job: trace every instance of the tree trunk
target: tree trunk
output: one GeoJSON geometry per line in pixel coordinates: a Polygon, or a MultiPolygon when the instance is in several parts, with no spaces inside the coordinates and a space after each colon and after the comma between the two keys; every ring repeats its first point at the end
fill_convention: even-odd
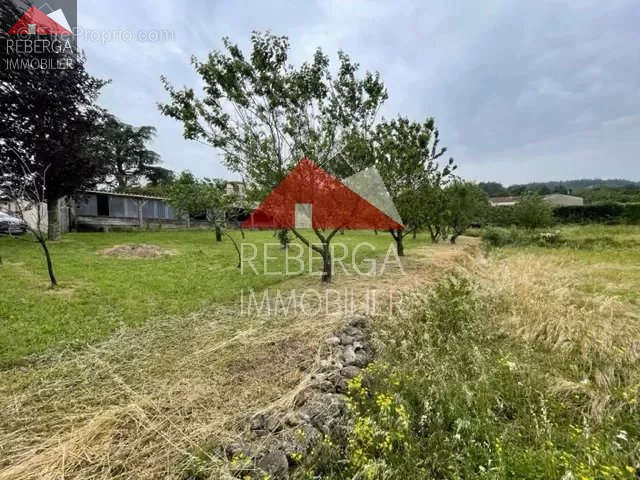
{"type": "Polygon", "coordinates": [[[413,233],[413,239],[415,240],[417,237],[417,230],[414,230],[413,233]]]}
{"type": "Polygon", "coordinates": [[[326,283],[330,283],[332,279],[332,260],[329,247],[329,243],[323,243],[322,251],[323,250],[322,256],[323,258],[323,269],[322,282],[326,283]]]}
{"type": "Polygon", "coordinates": [[[437,243],[439,234],[430,224],[428,227],[432,243],[437,243]]]}
{"type": "Polygon", "coordinates": [[[43,250],[45,255],[50,282],[52,288],[57,286],[57,281],[54,274],[51,256],[45,241],[42,239],[38,238],[38,242],[39,242],[43,250]]]}
{"type": "Polygon", "coordinates": [[[215,228],[216,242],[221,242],[222,240],[222,230],[220,226],[216,224],[215,228]]]}
{"type": "MultiPolygon", "coordinates": [[[[60,234],[60,228],[58,214],[58,199],[50,200],[47,204],[48,228],[47,236],[49,240],[55,240],[59,238],[60,234]]],[[[35,208],[39,208],[39,204],[38,206],[35,208]]]]}
{"type": "Polygon", "coordinates": [[[331,282],[333,273],[332,268],[332,259],[330,251],[330,243],[332,239],[338,231],[338,228],[326,237],[317,229],[313,229],[317,237],[321,240],[322,244],[321,248],[316,245],[314,245],[294,228],[290,230],[296,237],[310,249],[320,254],[323,260],[323,269],[322,282],[327,283],[331,282]]]}
{"type": "Polygon", "coordinates": [[[401,231],[398,231],[396,236],[394,236],[396,242],[397,252],[398,256],[401,257],[405,256],[404,253],[403,235],[401,231]]]}
{"type": "Polygon", "coordinates": [[[456,239],[457,241],[458,235],[456,234],[452,234],[452,236],[450,238],[450,243],[452,244],[456,244],[456,239]]]}
{"type": "Polygon", "coordinates": [[[403,235],[401,230],[389,230],[389,232],[392,236],[396,243],[396,248],[398,257],[399,256],[404,256],[404,252],[403,235]]]}
{"type": "Polygon", "coordinates": [[[241,228],[240,231],[241,237],[243,240],[247,237],[245,237],[245,233],[243,229],[241,228]]]}

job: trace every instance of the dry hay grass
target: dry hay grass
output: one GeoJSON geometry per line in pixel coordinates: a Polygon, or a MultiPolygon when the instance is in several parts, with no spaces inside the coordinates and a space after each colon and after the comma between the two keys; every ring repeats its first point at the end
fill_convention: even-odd
{"type": "Polygon", "coordinates": [[[637,365],[640,358],[640,316],[637,308],[619,296],[605,294],[583,293],[581,288],[589,278],[590,267],[552,256],[517,253],[502,259],[479,260],[474,267],[475,272],[484,278],[486,291],[499,301],[493,313],[502,332],[528,343],[549,349],[565,360],[564,368],[553,381],[552,389],[568,402],[578,401],[583,404],[589,415],[596,420],[603,420],[608,408],[615,408],[620,392],[628,389],[633,390],[640,382],[637,365]]]}
{"type": "MultiPolygon", "coordinates": [[[[225,459],[218,456],[216,446],[236,440],[247,431],[249,418],[257,412],[291,408],[308,385],[318,359],[325,354],[323,338],[342,326],[344,315],[328,312],[318,315],[305,315],[299,312],[278,316],[242,315],[236,304],[220,306],[182,317],[157,319],[140,328],[124,330],[102,343],[80,352],[64,352],[46,357],[31,366],[0,372],[0,480],[61,479],[183,478],[196,465],[200,475],[213,479],[230,478],[225,459]]],[[[473,255],[463,247],[438,246],[421,249],[403,260],[406,275],[391,271],[383,277],[336,277],[335,289],[353,287],[355,296],[362,295],[370,288],[395,288],[412,289],[433,280],[460,262],[466,262],[473,255]]],[[[318,279],[306,277],[294,279],[280,285],[281,289],[319,287],[318,279]]]]}
{"type": "Polygon", "coordinates": [[[153,258],[176,255],[177,252],[173,250],[165,249],[155,245],[145,244],[125,244],[121,245],[116,245],[110,248],[101,250],[98,253],[102,255],[124,258],[153,258]]]}

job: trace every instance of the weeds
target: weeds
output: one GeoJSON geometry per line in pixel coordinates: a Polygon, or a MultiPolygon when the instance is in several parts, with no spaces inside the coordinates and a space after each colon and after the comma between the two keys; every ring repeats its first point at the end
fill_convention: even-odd
{"type": "MultiPolygon", "coordinates": [[[[567,320],[567,328],[554,326],[572,307],[563,296],[546,298],[557,310],[552,312],[540,304],[537,295],[548,294],[556,284],[547,279],[548,290],[535,291],[529,304],[525,301],[526,293],[509,285],[531,273],[516,263],[511,273],[494,269],[495,273],[474,272],[475,281],[466,273],[447,278],[426,294],[414,296],[411,307],[399,318],[380,320],[375,343],[381,358],[348,386],[354,425],[346,444],[312,456],[299,477],[343,479],[485,478],[636,479],[640,434],[635,403],[638,393],[637,359],[616,351],[627,348],[622,336],[631,334],[629,330],[616,334],[617,323],[601,336],[606,321],[589,326],[589,318],[583,319],[585,330],[575,332],[579,335],[565,339],[570,323],[591,311],[586,307],[567,320]],[[575,379],[579,371],[587,380],[590,394],[560,387],[560,379],[575,379]],[[600,412],[593,408],[593,394],[620,399],[602,403],[600,412]],[[539,325],[544,314],[552,314],[546,323],[539,325]],[[535,305],[541,314],[531,314],[535,305]],[[502,285],[494,285],[500,276],[502,285]]],[[[532,280],[529,289],[541,287],[532,280]]]]}

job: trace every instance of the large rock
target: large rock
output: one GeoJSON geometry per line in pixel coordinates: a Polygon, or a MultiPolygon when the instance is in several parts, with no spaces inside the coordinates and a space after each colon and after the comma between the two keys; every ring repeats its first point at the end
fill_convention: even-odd
{"type": "Polygon", "coordinates": [[[350,366],[344,367],[340,372],[341,376],[347,379],[351,379],[355,377],[360,374],[361,370],[362,369],[357,366],[352,365],[350,366]]]}
{"type": "Polygon", "coordinates": [[[366,316],[358,314],[355,314],[350,318],[348,322],[350,326],[362,329],[368,328],[369,324],[369,320],[366,316]]]}
{"type": "Polygon", "coordinates": [[[354,348],[350,345],[347,345],[343,351],[343,355],[344,363],[346,366],[353,365],[356,360],[356,353],[354,348]]]}
{"type": "Polygon", "coordinates": [[[344,333],[340,335],[340,344],[344,346],[353,344],[355,338],[345,333],[344,333]]]}
{"type": "Polygon", "coordinates": [[[309,451],[320,441],[322,434],[315,428],[312,425],[306,424],[286,433],[282,441],[281,447],[286,456],[290,459],[292,454],[305,454],[309,451]]]}
{"type": "Polygon", "coordinates": [[[285,453],[280,450],[275,450],[267,452],[257,463],[257,467],[266,473],[272,476],[273,479],[289,479],[289,465],[285,453]]]}
{"type": "Polygon", "coordinates": [[[301,408],[301,412],[309,417],[311,424],[323,433],[328,434],[341,422],[341,418],[346,410],[345,396],[338,394],[322,393],[316,392],[305,405],[301,408]]]}
{"type": "Polygon", "coordinates": [[[367,366],[370,361],[370,356],[364,350],[360,350],[355,353],[355,358],[353,362],[351,362],[351,364],[357,367],[363,368],[367,366]]]}

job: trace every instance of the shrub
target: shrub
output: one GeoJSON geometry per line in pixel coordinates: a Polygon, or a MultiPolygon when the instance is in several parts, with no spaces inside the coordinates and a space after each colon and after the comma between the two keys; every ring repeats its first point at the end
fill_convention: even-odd
{"type": "Polygon", "coordinates": [[[489,227],[485,229],[482,238],[488,246],[495,247],[501,247],[509,245],[528,245],[536,242],[540,237],[519,229],[516,227],[507,228],[497,227],[489,227]]]}
{"type": "Polygon", "coordinates": [[[559,207],[554,210],[553,215],[556,220],[563,223],[576,223],[580,224],[589,223],[621,223],[625,209],[622,204],[612,203],[599,204],[579,206],[571,206],[559,207]]]}
{"type": "Polygon", "coordinates": [[[513,208],[513,212],[515,224],[524,228],[530,229],[543,228],[553,224],[553,214],[551,206],[541,197],[537,195],[524,195],[513,208]]]}
{"type": "Polygon", "coordinates": [[[489,210],[487,219],[489,224],[494,226],[507,227],[515,224],[514,207],[512,206],[502,206],[498,207],[493,207],[489,210]]]}

